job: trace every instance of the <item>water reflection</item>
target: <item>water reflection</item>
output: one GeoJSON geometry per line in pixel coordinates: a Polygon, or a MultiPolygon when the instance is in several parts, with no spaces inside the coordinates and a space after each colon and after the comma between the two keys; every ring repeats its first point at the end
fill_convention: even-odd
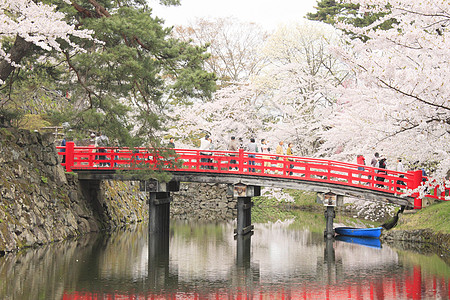
{"type": "Polygon", "coordinates": [[[169,238],[147,234],[147,228],[143,224],[105,236],[91,235],[74,240],[43,247],[0,258],[0,299],[65,299],[130,298],[137,299],[160,298],[225,298],[232,299],[239,298],[336,299],[450,299],[449,283],[450,277],[450,267],[438,255],[426,256],[410,252],[396,250],[384,245],[381,249],[342,241],[324,240],[323,234],[296,228],[291,219],[283,222],[255,224],[254,236],[232,238],[235,224],[203,224],[173,223],[169,238]]]}
{"type": "Polygon", "coordinates": [[[169,272],[169,236],[163,233],[154,232],[148,235],[148,262],[147,267],[148,273],[148,277],[147,281],[150,289],[153,291],[163,291],[166,286],[177,286],[178,283],[177,276],[173,275],[169,272]]]}
{"type": "Polygon", "coordinates": [[[380,248],[382,247],[380,239],[376,238],[369,238],[355,237],[338,235],[334,238],[337,240],[342,241],[350,243],[363,245],[369,247],[376,248],[380,248]]]}

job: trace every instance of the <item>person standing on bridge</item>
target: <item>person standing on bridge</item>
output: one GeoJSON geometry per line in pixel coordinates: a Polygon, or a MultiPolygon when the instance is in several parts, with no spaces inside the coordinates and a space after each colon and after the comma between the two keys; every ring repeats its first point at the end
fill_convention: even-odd
{"type": "Polygon", "coordinates": [[[238,145],[239,149],[244,149],[244,142],[242,137],[240,137],[239,140],[238,145]]]}
{"type": "MultiPolygon", "coordinates": [[[[64,152],[64,153],[66,152],[66,139],[64,136],[62,142],[61,140],[61,144],[60,146],[65,148],[62,148],[61,147],[60,152],[64,152]]],[[[61,164],[62,162],[64,165],[66,156],[65,153],[64,155],[62,155],[62,160],[61,164]]]]}
{"type": "Polygon", "coordinates": [[[231,136],[228,146],[228,151],[238,152],[236,151],[238,151],[238,147],[237,142],[235,136],[231,136]]]}
{"type": "MultiPolygon", "coordinates": [[[[235,136],[231,136],[230,141],[228,145],[228,151],[235,152],[237,152],[238,151],[238,147],[237,142],[235,136]]],[[[238,169],[236,165],[236,163],[237,163],[235,159],[230,159],[230,163],[229,170],[236,169],[236,170],[238,169]]],[[[234,157],[237,155],[235,154],[228,154],[232,157],[234,157]]]]}
{"type": "Polygon", "coordinates": [[[279,155],[284,155],[284,151],[283,144],[284,146],[284,141],[280,141],[278,146],[276,148],[276,154],[279,155]]]}
{"type": "MultiPolygon", "coordinates": [[[[247,146],[247,151],[249,152],[253,152],[251,153],[253,154],[248,154],[248,157],[251,158],[255,158],[255,154],[252,153],[254,153],[258,152],[258,147],[255,141],[255,138],[251,138],[250,141],[250,142],[247,146]]],[[[255,165],[255,161],[253,160],[249,160],[248,163],[250,165],[255,165]]],[[[255,172],[255,168],[250,168],[249,166],[248,171],[251,172],[255,172]]]]}
{"type": "MultiPolygon", "coordinates": [[[[396,171],[404,173],[405,172],[401,157],[400,159],[399,157],[397,160],[397,162],[396,171]]],[[[400,185],[405,185],[405,182],[401,180],[397,180],[397,184],[400,185]]],[[[404,175],[402,174],[399,175],[400,178],[404,178],[404,175]]],[[[400,190],[400,187],[397,187],[397,190],[400,190]]]]}
{"type": "MultiPolygon", "coordinates": [[[[284,155],[284,149],[283,147],[284,141],[280,141],[278,146],[276,148],[276,154],[279,155],[284,155]]],[[[283,163],[276,164],[278,168],[283,168],[283,163]]],[[[277,156],[276,159],[279,160],[283,160],[283,158],[279,156],[277,156]]],[[[282,171],[276,171],[277,174],[283,174],[282,171]]]]}
{"type": "MultiPolygon", "coordinates": [[[[379,167],[378,166],[379,153],[377,151],[374,155],[374,157],[372,158],[370,163],[373,168],[379,167]]],[[[373,178],[371,177],[373,176],[369,175],[369,179],[373,178]]]]}
{"type": "MultiPolygon", "coordinates": [[[[378,163],[378,168],[382,169],[386,169],[387,168],[386,159],[384,157],[380,159],[378,163]]],[[[379,181],[383,182],[385,181],[385,177],[381,176],[377,176],[376,180],[379,181]]],[[[387,174],[387,172],[382,170],[379,170],[378,173],[381,174],[387,174]]],[[[384,185],[382,184],[377,184],[378,187],[384,187],[384,185]]]]}
{"type": "MultiPolygon", "coordinates": [[[[101,153],[105,153],[108,151],[103,147],[107,147],[109,144],[109,138],[104,134],[100,132],[98,132],[95,142],[95,146],[98,147],[98,152],[101,153]]],[[[100,162],[99,165],[101,167],[105,166],[109,166],[109,164],[104,162],[100,162]]],[[[106,160],[107,157],[104,155],[102,155],[97,158],[100,160],[106,160]]]]}
{"type": "Polygon", "coordinates": [[[371,161],[371,166],[375,168],[376,166],[377,168],[377,164],[379,159],[379,154],[377,151],[374,155],[374,156],[371,161]]]}
{"type": "Polygon", "coordinates": [[[89,141],[89,145],[95,145],[96,134],[93,132],[91,132],[89,141]]]}
{"type": "MultiPolygon", "coordinates": [[[[205,135],[204,137],[200,139],[200,150],[205,150],[210,150],[211,144],[211,140],[209,136],[210,135],[205,135]]],[[[203,157],[199,160],[204,163],[208,163],[209,162],[209,158],[205,157],[203,157]]],[[[200,154],[202,156],[208,156],[212,154],[208,152],[203,152],[201,151],[200,154]]],[[[200,165],[201,169],[207,169],[210,168],[206,165],[200,165]]]]}
{"type": "MultiPolygon", "coordinates": [[[[208,162],[211,164],[208,166],[208,170],[209,169],[213,170],[214,169],[213,162],[214,164],[213,154],[214,156],[213,152],[210,152],[210,159],[209,157],[208,162]]],[[[209,150],[215,150],[216,148],[216,147],[211,138],[210,139],[209,138],[210,142],[209,150]]]]}
{"type": "MultiPolygon", "coordinates": [[[[357,164],[360,165],[365,165],[365,159],[363,155],[362,154],[358,154],[360,155],[357,155],[357,164]]],[[[358,170],[364,171],[364,167],[362,167],[358,166],[358,170]]]]}
{"type": "MultiPolygon", "coordinates": [[[[266,139],[261,139],[260,144],[260,148],[262,153],[270,153],[270,149],[268,145],[268,143],[266,139]]],[[[263,162],[264,167],[271,167],[271,165],[270,161],[268,161],[270,158],[271,157],[267,155],[263,155],[262,157],[264,160],[264,164],[263,162]]],[[[264,173],[269,173],[269,169],[264,168],[264,173]]]]}
{"type": "MultiPolygon", "coordinates": [[[[358,170],[363,171],[364,171],[364,167],[361,167],[365,165],[365,159],[363,155],[362,154],[358,154],[357,156],[357,160],[358,170]]],[[[362,177],[362,173],[359,173],[358,176],[360,178],[362,177]]],[[[361,184],[361,182],[358,183],[361,184]]]]}
{"type": "MultiPolygon", "coordinates": [[[[288,143],[288,147],[286,151],[286,155],[291,156],[293,155],[293,149],[292,151],[293,145],[290,141],[290,143],[288,143]]],[[[290,169],[293,169],[295,165],[291,164],[289,166],[290,169]]],[[[286,174],[293,175],[293,173],[291,170],[290,172],[286,172],[286,174]]],[[[293,158],[288,158],[289,161],[293,161],[293,158]]]]}
{"type": "Polygon", "coordinates": [[[172,136],[169,140],[168,147],[171,148],[175,148],[174,138],[172,136]]]}
{"type": "Polygon", "coordinates": [[[264,138],[260,140],[260,149],[261,153],[269,152],[266,150],[268,149],[268,145],[266,139],[264,139],[264,138]]]}

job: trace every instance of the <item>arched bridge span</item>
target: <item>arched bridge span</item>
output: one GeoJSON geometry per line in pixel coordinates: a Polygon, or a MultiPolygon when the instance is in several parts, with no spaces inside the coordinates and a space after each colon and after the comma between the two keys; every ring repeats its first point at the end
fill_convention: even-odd
{"type": "MultiPolygon", "coordinates": [[[[130,170],[151,169],[171,172],[177,181],[239,184],[270,187],[288,188],[359,197],[369,200],[384,201],[416,208],[421,208],[421,201],[416,193],[407,197],[403,195],[407,189],[414,189],[423,183],[422,171],[400,172],[323,159],[278,155],[266,153],[251,153],[241,150],[237,152],[223,151],[209,151],[193,149],[172,149],[168,152],[156,149],[140,148],[131,149],[125,148],[108,147],[96,148],[91,146],[85,147],[75,146],[73,142],[68,142],[65,148],[57,147],[66,152],[59,152],[66,157],[64,164],[67,171],[74,171],[78,173],[80,179],[118,179],[121,175],[117,174],[116,170],[130,170]]],[[[427,196],[437,199],[444,200],[449,191],[436,188],[427,196]]]]}

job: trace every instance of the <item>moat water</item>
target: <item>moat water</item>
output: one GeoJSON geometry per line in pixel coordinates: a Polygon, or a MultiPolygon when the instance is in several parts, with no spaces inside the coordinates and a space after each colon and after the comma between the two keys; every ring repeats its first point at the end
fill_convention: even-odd
{"type": "Polygon", "coordinates": [[[309,222],[297,222],[294,218],[282,221],[255,223],[254,235],[235,239],[233,232],[235,226],[234,222],[217,224],[178,222],[172,222],[168,240],[148,235],[147,224],[140,224],[108,234],[91,234],[75,239],[10,254],[0,258],[0,299],[450,299],[450,266],[445,256],[431,253],[426,255],[406,250],[401,250],[376,242],[329,240],[323,239],[323,228],[316,228],[309,222]]]}

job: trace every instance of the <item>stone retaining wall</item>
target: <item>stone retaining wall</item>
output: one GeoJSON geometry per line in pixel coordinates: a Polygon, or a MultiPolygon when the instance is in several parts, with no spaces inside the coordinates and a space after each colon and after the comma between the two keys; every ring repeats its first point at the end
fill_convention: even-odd
{"type": "Polygon", "coordinates": [[[194,219],[207,221],[214,220],[218,221],[225,220],[230,220],[236,217],[237,213],[236,208],[236,200],[232,196],[227,194],[227,184],[221,184],[189,183],[181,183],[179,192],[172,193],[173,199],[171,205],[171,217],[177,219],[194,219]]]}
{"type": "Polygon", "coordinates": [[[398,248],[406,250],[414,250],[422,253],[426,253],[431,249],[430,253],[434,253],[437,250],[442,253],[442,256],[445,256],[448,260],[450,257],[450,234],[445,234],[433,231],[429,229],[406,230],[402,230],[392,229],[394,230],[385,231],[383,232],[382,239],[386,242],[393,245],[398,248]]]}
{"type": "Polygon", "coordinates": [[[81,192],[80,185],[75,174],[65,174],[63,167],[59,163],[57,154],[52,135],[42,135],[38,133],[8,128],[0,128],[0,253],[38,244],[43,244],[64,239],[68,237],[119,225],[144,220],[147,216],[146,196],[138,192],[138,187],[135,183],[113,182],[101,182],[100,187],[100,200],[97,204],[87,200],[81,192]]]}

